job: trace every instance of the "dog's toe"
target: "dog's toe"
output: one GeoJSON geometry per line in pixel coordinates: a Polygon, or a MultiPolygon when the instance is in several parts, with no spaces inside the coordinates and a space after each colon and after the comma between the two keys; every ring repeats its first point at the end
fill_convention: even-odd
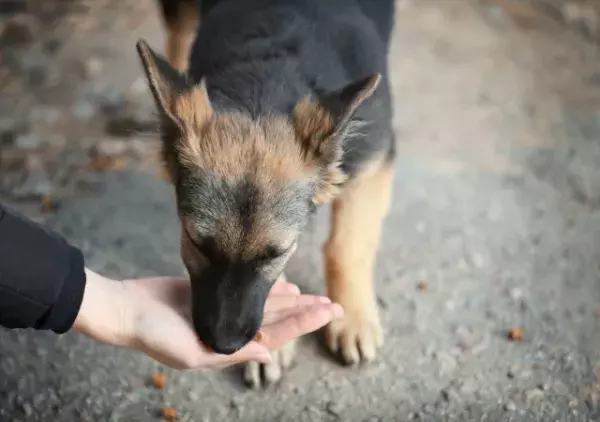
{"type": "Polygon", "coordinates": [[[264,381],[265,385],[275,384],[281,379],[282,375],[282,369],[280,363],[280,359],[279,352],[273,354],[272,359],[269,363],[264,365],[264,381]]]}
{"type": "Polygon", "coordinates": [[[260,364],[256,362],[249,362],[245,364],[243,371],[243,378],[244,382],[248,387],[253,388],[257,388],[261,386],[260,371],[260,364]]]}
{"type": "Polygon", "coordinates": [[[251,362],[245,365],[243,376],[245,384],[253,389],[278,383],[281,379],[286,368],[290,367],[295,355],[295,341],[292,341],[280,349],[272,352],[272,360],[267,364],[259,364],[255,362],[251,362]]]}
{"type": "Polygon", "coordinates": [[[351,365],[356,364],[362,361],[370,361],[374,359],[378,349],[383,343],[383,335],[380,323],[376,313],[347,312],[343,319],[334,321],[328,325],[326,332],[328,348],[334,353],[339,354],[344,362],[351,365]]]}

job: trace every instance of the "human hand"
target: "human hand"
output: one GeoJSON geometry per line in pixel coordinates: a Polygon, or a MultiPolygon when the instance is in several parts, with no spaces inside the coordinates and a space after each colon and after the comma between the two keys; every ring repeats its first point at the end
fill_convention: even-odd
{"type": "Polygon", "coordinates": [[[191,287],[188,279],[167,277],[134,279],[116,282],[87,270],[88,280],[81,309],[75,323],[75,329],[103,343],[137,349],[165,365],[178,369],[221,368],[249,361],[267,363],[270,359],[269,350],[277,349],[297,337],[316,330],[344,314],[341,306],[330,302],[328,298],[301,294],[295,285],[288,283],[276,283],[270,293],[265,306],[265,314],[261,331],[264,335],[260,343],[252,341],[239,351],[231,355],[216,354],[200,343],[192,326],[190,312],[191,287]]]}

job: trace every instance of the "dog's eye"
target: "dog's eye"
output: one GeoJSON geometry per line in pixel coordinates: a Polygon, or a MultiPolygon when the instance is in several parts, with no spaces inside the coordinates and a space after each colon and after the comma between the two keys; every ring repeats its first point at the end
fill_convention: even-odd
{"type": "Polygon", "coordinates": [[[286,254],[288,249],[283,249],[274,245],[268,245],[265,249],[263,253],[255,257],[255,261],[259,263],[264,263],[278,258],[286,254]]]}
{"type": "Polygon", "coordinates": [[[282,256],[286,253],[288,249],[283,249],[273,245],[268,245],[270,246],[267,246],[265,255],[270,259],[275,259],[282,256]]]}
{"type": "Polygon", "coordinates": [[[217,248],[216,247],[216,243],[214,239],[210,237],[199,239],[193,236],[188,232],[186,230],[186,235],[190,241],[198,251],[211,261],[216,258],[218,254],[217,248]]]}

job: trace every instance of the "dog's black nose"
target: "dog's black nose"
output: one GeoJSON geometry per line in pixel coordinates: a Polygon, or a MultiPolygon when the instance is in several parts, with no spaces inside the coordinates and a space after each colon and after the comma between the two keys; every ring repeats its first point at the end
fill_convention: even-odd
{"type": "Polygon", "coordinates": [[[203,330],[199,330],[198,334],[201,341],[215,353],[229,355],[233,354],[241,349],[254,338],[254,335],[247,330],[245,334],[240,336],[235,336],[219,335],[214,334],[209,330],[205,331],[203,330]]]}
{"type": "Polygon", "coordinates": [[[258,324],[248,324],[245,326],[236,326],[235,329],[231,327],[217,325],[215,326],[198,323],[195,326],[196,332],[201,342],[216,353],[221,354],[229,355],[233,354],[241,349],[255,337],[259,327],[258,324]]]}
{"type": "Polygon", "coordinates": [[[233,282],[227,277],[207,273],[210,279],[192,281],[192,319],[195,331],[200,341],[216,353],[230,355],[241,349],[255,337],[262,323],[265,302],[271,285],[260,277],[254,277],[250,279],[239,276],[233,282]]]}
{"type": "Polygon", "coordinates": [[[244,340],[240,341],[215,341],[210,343],[206,345],[211,348],[215,353],[227,355],[231,355],[238,351],[246,345],[248,341],[244,340]]]}

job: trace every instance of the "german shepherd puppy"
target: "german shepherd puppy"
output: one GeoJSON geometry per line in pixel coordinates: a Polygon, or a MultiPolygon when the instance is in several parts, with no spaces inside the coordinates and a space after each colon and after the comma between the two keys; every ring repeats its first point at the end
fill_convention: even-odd
{"type": "MultiPolygon", "coordinates": [[[[395,150],[387,57],[394,16],[394,0],[160,0],[166,29],[166,60],[141,40],[136,45],[160,116],[164,166],[175,190],[181,226],[181,255],[191,278],[193,323],[201,341],[218,353],[232,354],[254,338],[260,326],[267,294],[296,248],[297,241],[317,205],[332,202],[331,232],[324,249],[328,296],[345,308],[345,317],[330,324],[325,331],[329,348],[350,365],[374,358],[383,338],[373,286],[374,268],[383,222],[390,203],[395,150]]],[[[245,379],[251,386],[277,381],[293,357],[293,344],[279,350],[261,375],[258,363],[245,367],[245,379]]]]}

